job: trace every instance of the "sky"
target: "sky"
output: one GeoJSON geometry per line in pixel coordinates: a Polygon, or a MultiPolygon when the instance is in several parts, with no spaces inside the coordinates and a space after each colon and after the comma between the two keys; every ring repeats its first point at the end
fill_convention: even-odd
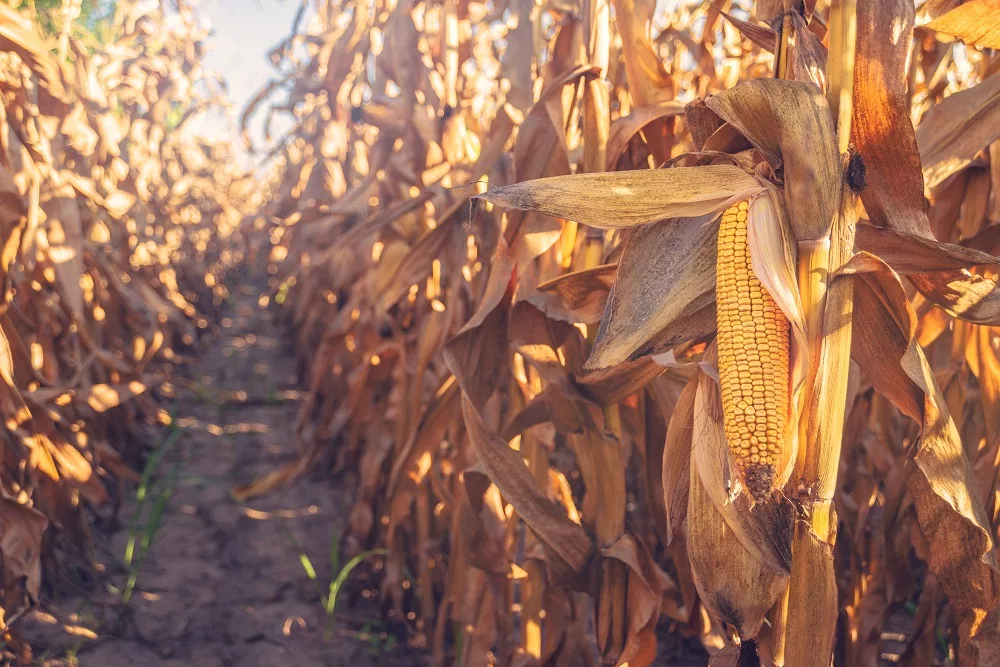
{"type": "MultiPolygon", "coordinates": [[[[209,52],[204,59],[206,69],[219,73],[228,81],[230,98],[235,106],[231,122],[220,119],[206,120],[217,131],[231,133],[238,145],[238,118],[247,101],[277,73],[265,56],[271,47],[288,35],[294,16],[300,5],[300,0],[202,0],[200,4],[202,14],[210,20],[213,34],[208,41],[209,52]]],[[[259,121],[251,127],[256,144],[264,141],[259,121]]],[[[240,158],[248,167],[251,163],[250,156],[241,153],[240,158]]]]}

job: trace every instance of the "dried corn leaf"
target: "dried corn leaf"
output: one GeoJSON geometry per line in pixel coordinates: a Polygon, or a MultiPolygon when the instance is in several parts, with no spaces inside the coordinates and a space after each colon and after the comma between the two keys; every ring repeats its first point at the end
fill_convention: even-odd
{"type": "Polygon", "coordinates": [[[759,149],[782,162],[784,171],[786,205],[798,240],[818,239],[825,237],[833,221],[840,190],[840,165],[832,116],[825,97],[811,84],[775,79],[761,79],[742,82],[735,87],[705,100],[709,107],[738,130],[759,149]]]}
{"type": "Polygon", "coordinates": [[[934,107],[926,114],[917,128],[915,135],[923,167],[925,187],[933,188],[969,165],[978,152],[1000,137],[1000,75],[994,74],[973,88],[956,92],[934,107]]]}
{"type": "MultiPolygon", "coordinates": [[[[733,526],[720,511],[712,490],[703,480],[697,466],[691,465],[690,494],[688,505],[688,553],[694,578],[702,601],[716,617],[728,623],[737,630],[742,638],[748,639],[756,637],[760,630],[767,612],[784,590],[788,579],[787,570],[771,567],[754,552],[748,549],[744,540],[734,531],[733,526]]],[[[696,453],[707,437],[696,429],[693,444],[696,453]]],[[[724,449],[715,448],[716,457],[725,454],[724,449]]],[[[711,440],[719,440],[719,435],[708,435],[711,440]]],[[[717,457],[714,465],[722,465],[717,457]]],[[[725,447],[724,438],[720,443],[725,447]]]]}
{"type": "Polygon", "coordinates": [[[1000,49],[1000,28],[997,24],[996,18],[1000,9],[1000,4],[995,0],[966,0],[953,9],[936,17],[925,26],[929,29],[955,36],[965,43],[982,48],[1000,49]]]}
{"type": "Polygon", "coordinates": [[[699,380],[697,373],[688,381],[676,402],[670,415],[662,457],[662,483],[664,498],[666,521],[665,532],[668,545],[679,531],[687,515],[691,479],[690,470],[692,453],[694,409],[699,380]]]}
{"type": "Polygon", "coordinates": [[[627,566],[627,582],[625,619],[626,625],[624,643],[620,653],[613,657],[613,664],[617,666],[624,665],[649,666],[656,659],[656,626],[659,617],[663,592],[669,583],[667,576],[657,564],[642,542],[630,534],[625,534],[611,546],[600,550],[604,558],[619,561],[627,566]]]}
{"type": "Polygon", "coordinates": [[[1000,264],[1000,258],[978,250],[960,245],[937,242],[920,234],[881,228],[865,224],[859,224],[856,229],[855,240],[856,251],[864,251],[877,256],[899,274],[906,275],[964,269],[995,264],[1000,264]]]}
{"type": "Polygon", "coordinates": [[[960,660],[980,665],[979,655],[995,655],[996,647],[982,644],[996,641],[997,633],[995,611],[1000,600],[1000,574],[993,551],[992,530],[975,492],[973,476],[956,427],[924,353],[915,342],[916,317],[894,272],[874,256],[861,252],[845,268],[845,273],[855,274],[855,332],[852,354],[879,392],[886,396],[895,406],[921,426],[920,438],[911,452],[905,480],[917,510],[919,524],[930,549],[928,565],[936,575],[958,615],[961,626],[960,660]],[[977,581],[977,586],[969,587],[968,581],[977,581]]]}
{"type": "Polygon", "coordinates": [[[458,238],[459,226],[450,224],[442,224],[422,235],[398,262],[379,264],[395,269],[390,280],[380,291],[379,307],[385,310],[390,308],[406,295],[411,285],[417,284],[430,274],[432,263],[435,259],[446,255],[445,249],[458,238]]]}
{"type": "Polygon", "coordinates": [[[671,218],[702,216],[721,210],[733,201],[746,198],[759,191],[760,187],[753,175],[733,165],[714,165],[705,167],[641,170],[544,178],[532,181],[494,188],[479,197],[497,206],[544,213],[595,227],[608,229],[625,228],[671,218]]]}
{"type": "Polygon", "coordinates": [[[613,367],[597,370],[583,374],[575,374],[574,379],[580,391],[583,395],[601,406],[609,406],[621,403],[653,381],[667,369],[654,359],[647,357],[633,361],[620,364],[613,367]]]}
{"type": "Polygon", "coordinates": [[[565,576],[579,576],[585,572],[593,555],[593,546],[589,537],[582,527],[572,521],[537,487],[521,457],[498,436],[488,431],[478,412],[468,398],[463,397],[463,412],[466,428],[484,469],[506,498],[546,547],[547,552],[561,560],[559,564],[550,562],[550,566],[561,565],[561,574],[565,576]]]}
{"type": "Polygon", "coordinates": [[[535,291],[521,298],[542,311],[548,318],[573,323],[595,324],[600,321],[617,273],[617,264],[608,264],[563,275],[541,284],[535,291]]]}
{"type": "MultiPolygon", "coordinates": [[[[765,571],[780,578],[787,576],[791,562],[792,507],[785,499],[756,504],[751,510],[750,497],[734,488],[738,482],[732,472],[729,450],[722,423],[722,408],[720,391],[716,380],[699,371],[699,384],[694,405],[691,458],[692,478],[689,503],[689,554],[695,541],[692,532],[696,523],[695,512],[712,516],[710,520],[715,526],[711,531],[719,530],[718,521],[726,526],[719,536],[708,538],[712,531],[705,534],[710,543],[715,539],[742,544],[747,555],[745,559],[757,563],[749,569],[763,578],[765,571]],[[714,506],[714,513],[700,506],[697,511],[692,506],[697,494],[699,504],[708,499],[714,506]],[[696,476],[699,483],[696,491],[694,480],[696,476]]],[[[745,636],[754,636],[759,621],[743,616],[745,621],[751,623],[754,631],[745,636]]],[[[718,573],[713,576],[725,579],[729,574],[718,573]]],[[[714,348],[707,362],[714,363],[714,348]]],[[[773,599],[765,604],[765,610],[773,603],[773,599]]]]}
{"type": "Polygon", "coordinates": [[[635,108],[629,115],[616,119],[611,123],[606,152],[607,170],[613,170],[633,139],[654,123],[675,117],[685,113],[685,106],[675,101],[671,101],[656,106],[635,108]]]}
{"type": "Polygon", "coordinates": [[[484,473],[470,469],[464,473],[465,489],[469,502],[460,506],[459,519],[463,541],[469,563],[473,566],[489,574],[504,577],[512,571],[512,563],[506,548],[506,518],[503,508],[503,502],[498,488],[492,484],[484,473]]]}
{"type": "Polygon", "coordinates": [[[813,84],[821,91],[826,91],[827,87],[826,77],[828,70],[827,62],[828,56],[827,49],[816,34],[810,30],[801,14],[797,11],[791,13],[791,22],[792,32],[794,36],[793,43],[788,46],[792,55],[791,68],[792,78],[797,81],[809,82],[813,84]]]}
{"type": "Polygon", "coordinates": [[[967,247],[936,242],[921,235],[880,229],[865,225],[857,225],[856,247],[877,255],[897,272],[906,275],[924,297],[954,317],[980,324],[1000,324],[1000,296],[995,281],[968,270],[975,267],[1000,264],[1000,258],[967,247]]]}
{"type": "Polygon", "coordinates": [[[778,36],[777,32],[770,27],[747,21],[740,19],[725,11],[720,11],[721,15],[725,17],[733,26],[739,30],[741,34],[752,42],[757,47],[771,53],[775,53],[778,36]]]}
{"type": "Polygon", "coordinates": [[[621,35],[624,63],[630,93],[637,106],[642,107],[672,101],[675,90],[674,81],[667,73],[650,40],[648,24],[651,20],[654,7],[648,0],[613,0],[616,17],[616,25],[621,35]]]}
{"type": "Polygon", "coordinates": [[[604,368],[654,351],[652,341],[658,342],[657,348],[668,347],[711,333],[715,328],[714,319],[690,317],[714,303],[716,257],[718,229],[713,216],[665,221],[632,230],[626,240],[616,279],[587,364],[587,368],[604,368]]]}
{"type": "Polygon", "coordinates": [[[511,284],[513,280],[513,260],[502,245],[495,256],[484,296],[476,313],[448,343],[443,350],[444,360],[462,388],[463,393],[477,406],[483,406],[497,388],[505,384],[505,379],[502,370],[508,363],[506,335],[511,284]]]}
{"type": "Polygon", "coordinates": [[[684,111],[684,119],[691,137],[692,144],[696,150],[702,150],[706,142],[724,123],[718,115],[708,107],[704,100],[696,99],[686,105],[684,111]]]}
{"type": "MultiPolygon", "coordinates": [[[[41,568],[42,536],[49,523],[44,514],[35,509],[8,498],[0,498],[0,551],[3,555],[2,570],[4,577],[5,592],[10,594],[20,582],[24,582],[25,591],[33,598],[37,598],[41,579],[41,568]]],[[[23,608],[19,601],[8,598],[5,602],[5,613],[10,614],[23,608]]]]}
{"type": "Polygon", "coordinates": [[[928,299],[954,317],[978,324],[1000,325],[1000,293],[994,280],[962,269],[931,274],[921,273],[908,276],[916,288],[928,299]]]}

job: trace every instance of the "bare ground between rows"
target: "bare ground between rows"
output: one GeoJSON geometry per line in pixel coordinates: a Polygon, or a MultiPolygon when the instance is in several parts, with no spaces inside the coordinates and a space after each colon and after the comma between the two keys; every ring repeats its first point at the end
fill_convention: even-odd
{"type": "Polygon", "coordinates": [[[172,411],[178,433],[155,433],[150,455],[163,448],[139,521],[131,521],[137,506],[135,487],[126,490],[117,527],[107,534],[95,528],[95,558],[105,574],[89,594],[62,598],[27,617],[22,627],[39,664],[78,664],[84,667],[165,666],[353,666],[422,664],[426,658],[380,622],[374,609],[351,609],[345,595],[332,628],[321,604],[320,589],[331,582],[330,546],[340,533],[349,507],[349,491],[321,478],[305,479],[241,506],[229,491],[290,461],[295,454],[294,423],[301,396],[295,361],[281,340],[282,330],[258,301],[260,290],[243,284],[234,289],[232,302],[215,338],[194,363],[181,370],[172,411]],[[121,603],[128,576],[123,560],[130,534],[140,539],[154,520],[156,499],[170,492],[151,545],[141,564],[129,605],[121,603]],[[317,581],[308,580],[300,556],[304,551],[317,574],[317,581]]]}

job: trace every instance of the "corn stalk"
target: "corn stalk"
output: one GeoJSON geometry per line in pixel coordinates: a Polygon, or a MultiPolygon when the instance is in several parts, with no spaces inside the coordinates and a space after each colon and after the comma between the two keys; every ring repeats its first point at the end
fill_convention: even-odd
{"type": "Polygon", "coordinates": [[[827,98],[835,119],[842,168],[839,206],[825,236],[799,241],[799,282],[806,322],[810,373],[806,379],[800,427],[800,444],[794,472],[794,495],[798,512],[792,544],[792,572],[783,615],[786,619],[783,656],[779,649],[778,664],[828,667],[832,662],[837,619],[837,588],[834,569],[834,550],[838,523],[834,503],[840,459],[851,359],[853,284],[843,280],[831,286],[831,278],[853,253],[854,232],[858,216],[856,195],[847,184],[848,150],[850,142],[857,14],[856,0],[835,0],[831,6],[829,24],[830,53],[827,76],[827,98]]]}

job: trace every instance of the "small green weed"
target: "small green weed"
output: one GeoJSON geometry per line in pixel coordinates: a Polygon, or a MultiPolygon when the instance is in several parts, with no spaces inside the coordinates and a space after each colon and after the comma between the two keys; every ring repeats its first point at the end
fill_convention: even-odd
{"type": "Polygon", "coordinates": [[[178,440],[182,431],[173,425],[171,429],[147,460],[140,483],[136,492],[136,506],[132,516],[123,560],[129,574],[125,585],[121,592],[122,601],[126,606],[130,603],[144,559],[155,539],[156,534],[162,525],[163,517],[166,506],[178,483],[180,468],[177,464],[166,477],[158,483],[154,483],[153,477],[168,451],[178,440]]]}
{"type": "Polygon", "coordinates": [[[386,555],[388,551],[382,548],[368,550],[358,554],[341,567],[339,552],[339,546],[336,536],[331,536],[329,554],[331,572],[338,573],[332,579],[327,587],[320,586],[316,569],[307,555],[290,530],[286,532],[294,545],[301,565],[307,577],[319,586],[320,599],[329,624],[332,625],[336,610],[337,600],[341,589],[354,569],[368,558],[379,555],[386,555]]]}

